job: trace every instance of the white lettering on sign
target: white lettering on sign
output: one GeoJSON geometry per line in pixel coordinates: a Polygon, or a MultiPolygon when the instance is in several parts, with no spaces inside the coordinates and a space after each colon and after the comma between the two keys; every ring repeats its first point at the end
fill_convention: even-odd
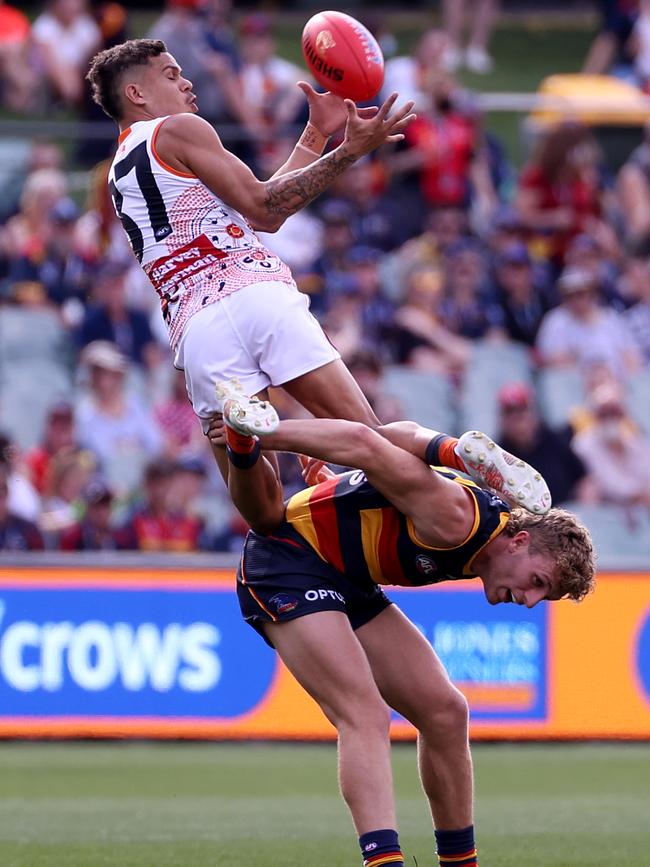
{"type": "MultiPolygon", "coordinates": [[[[178,687],[188,692],[207,692],[218,684],[222,675],[222,665],[217,650],[221,640],[221,632],[211,623],[197,622],[186,625],[171,623],[164,626],[146,622],[136,625],[120,622],[112,624],[97,620],[90,620],[76,625],[68,621],[39,623],[25,620],[13,623],[0,633],[0,675],[9,686],[21,692],[29,692],[41,689],[50,692],[62,690],[67,677],[82,689],[93,691],[106,690],[119,682],[127,690],[137,692],[148,688],[162,693],[178,687]]],[[[0,599],[0,624],[5,611],[4,602],[0,599]]]]}

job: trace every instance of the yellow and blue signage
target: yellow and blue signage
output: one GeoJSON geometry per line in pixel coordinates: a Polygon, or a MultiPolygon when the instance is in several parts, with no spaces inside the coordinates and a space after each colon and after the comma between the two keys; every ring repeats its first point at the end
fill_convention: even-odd
{"type": "MultiPolygon", "coordinates": [[[[148,737],[313,739],[334,737],[332,727],[270,649],[240,617],[232,570],[157,571],[145,569],[52,569],[0,569],[0,737],[148,737]]],[[[431,642],[453,679],[470,701],[473,738],[650,738],[650,574],[601,574],[596,593],[579,605],[566,601],[541,605],[531,610],[512,605],[489,606],[477,580],[417,589],[389,588],[389,594],[431,642]]],[[[399,739],[414,738],[412,726],[395,715],[392,734],[399,739]]]]}

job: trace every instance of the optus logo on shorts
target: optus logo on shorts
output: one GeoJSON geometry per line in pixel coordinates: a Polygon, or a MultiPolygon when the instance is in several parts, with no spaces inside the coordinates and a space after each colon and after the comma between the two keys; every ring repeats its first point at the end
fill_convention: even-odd
{"type": "Polygon", "coordinates": [[[640,629],[637,647],[636,661],[640,683],[645,693],[644,698],[650,702],[650,607],[646,612],[640,629]]]}
{"type": "Polygon", "coordinates": [[[305,591],[305,599],[310,602],[315,602],[320,600],[331,599],[337,600],[344,604],[345,604],[345,600],[342,594],[336,590],[323,588],[316,589],[305,591]]]}

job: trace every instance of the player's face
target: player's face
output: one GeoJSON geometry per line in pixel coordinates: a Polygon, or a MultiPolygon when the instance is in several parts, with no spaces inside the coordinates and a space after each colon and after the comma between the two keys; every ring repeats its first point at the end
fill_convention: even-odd
{"type": "Polygon", "coordinates": [[[559,600],[562,596],[553,560],[548,554],[532,553],[526,544],[517,546],[508,545],[500,554],[481,578],[483,582],[485,595],[490,604],[511,603],[525,606],[531,608],[543,600],[559,600]]]}
{"type": "Polygon", "coordinates": [[[141,81],[141,92],[146,101],[146,107],[154,117],[182,113],[196,113],[198,110],[196,98],[192,91],[192,82],[182,76],[181,68],[171,54],[165,52],[157,57],[151,58],[143,69],[141,81]]]}

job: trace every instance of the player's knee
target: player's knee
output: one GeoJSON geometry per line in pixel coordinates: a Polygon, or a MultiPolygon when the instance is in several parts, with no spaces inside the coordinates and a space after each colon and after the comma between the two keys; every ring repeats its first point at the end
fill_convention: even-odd
{"type": "Polygon", "coordinates": [[[336,715],[336,719],[332,720],[339,731],[352,729],[356,729],[369,734],[373,733],[380,736],[388,736],[390,725],[390,710],[384,701],[378,695],[359,698],[350,702],[336,715]]]}
{"type": "Polygon", "coordinates": [[[468,732],[469,718],[469,710],[467,701],[462,693],[450,683],[448,689],[429,704],[429,709],[418,726],[421,732],[429,738],[439,742],[446,742],[450,740],[465,740],[468,732]]]}

